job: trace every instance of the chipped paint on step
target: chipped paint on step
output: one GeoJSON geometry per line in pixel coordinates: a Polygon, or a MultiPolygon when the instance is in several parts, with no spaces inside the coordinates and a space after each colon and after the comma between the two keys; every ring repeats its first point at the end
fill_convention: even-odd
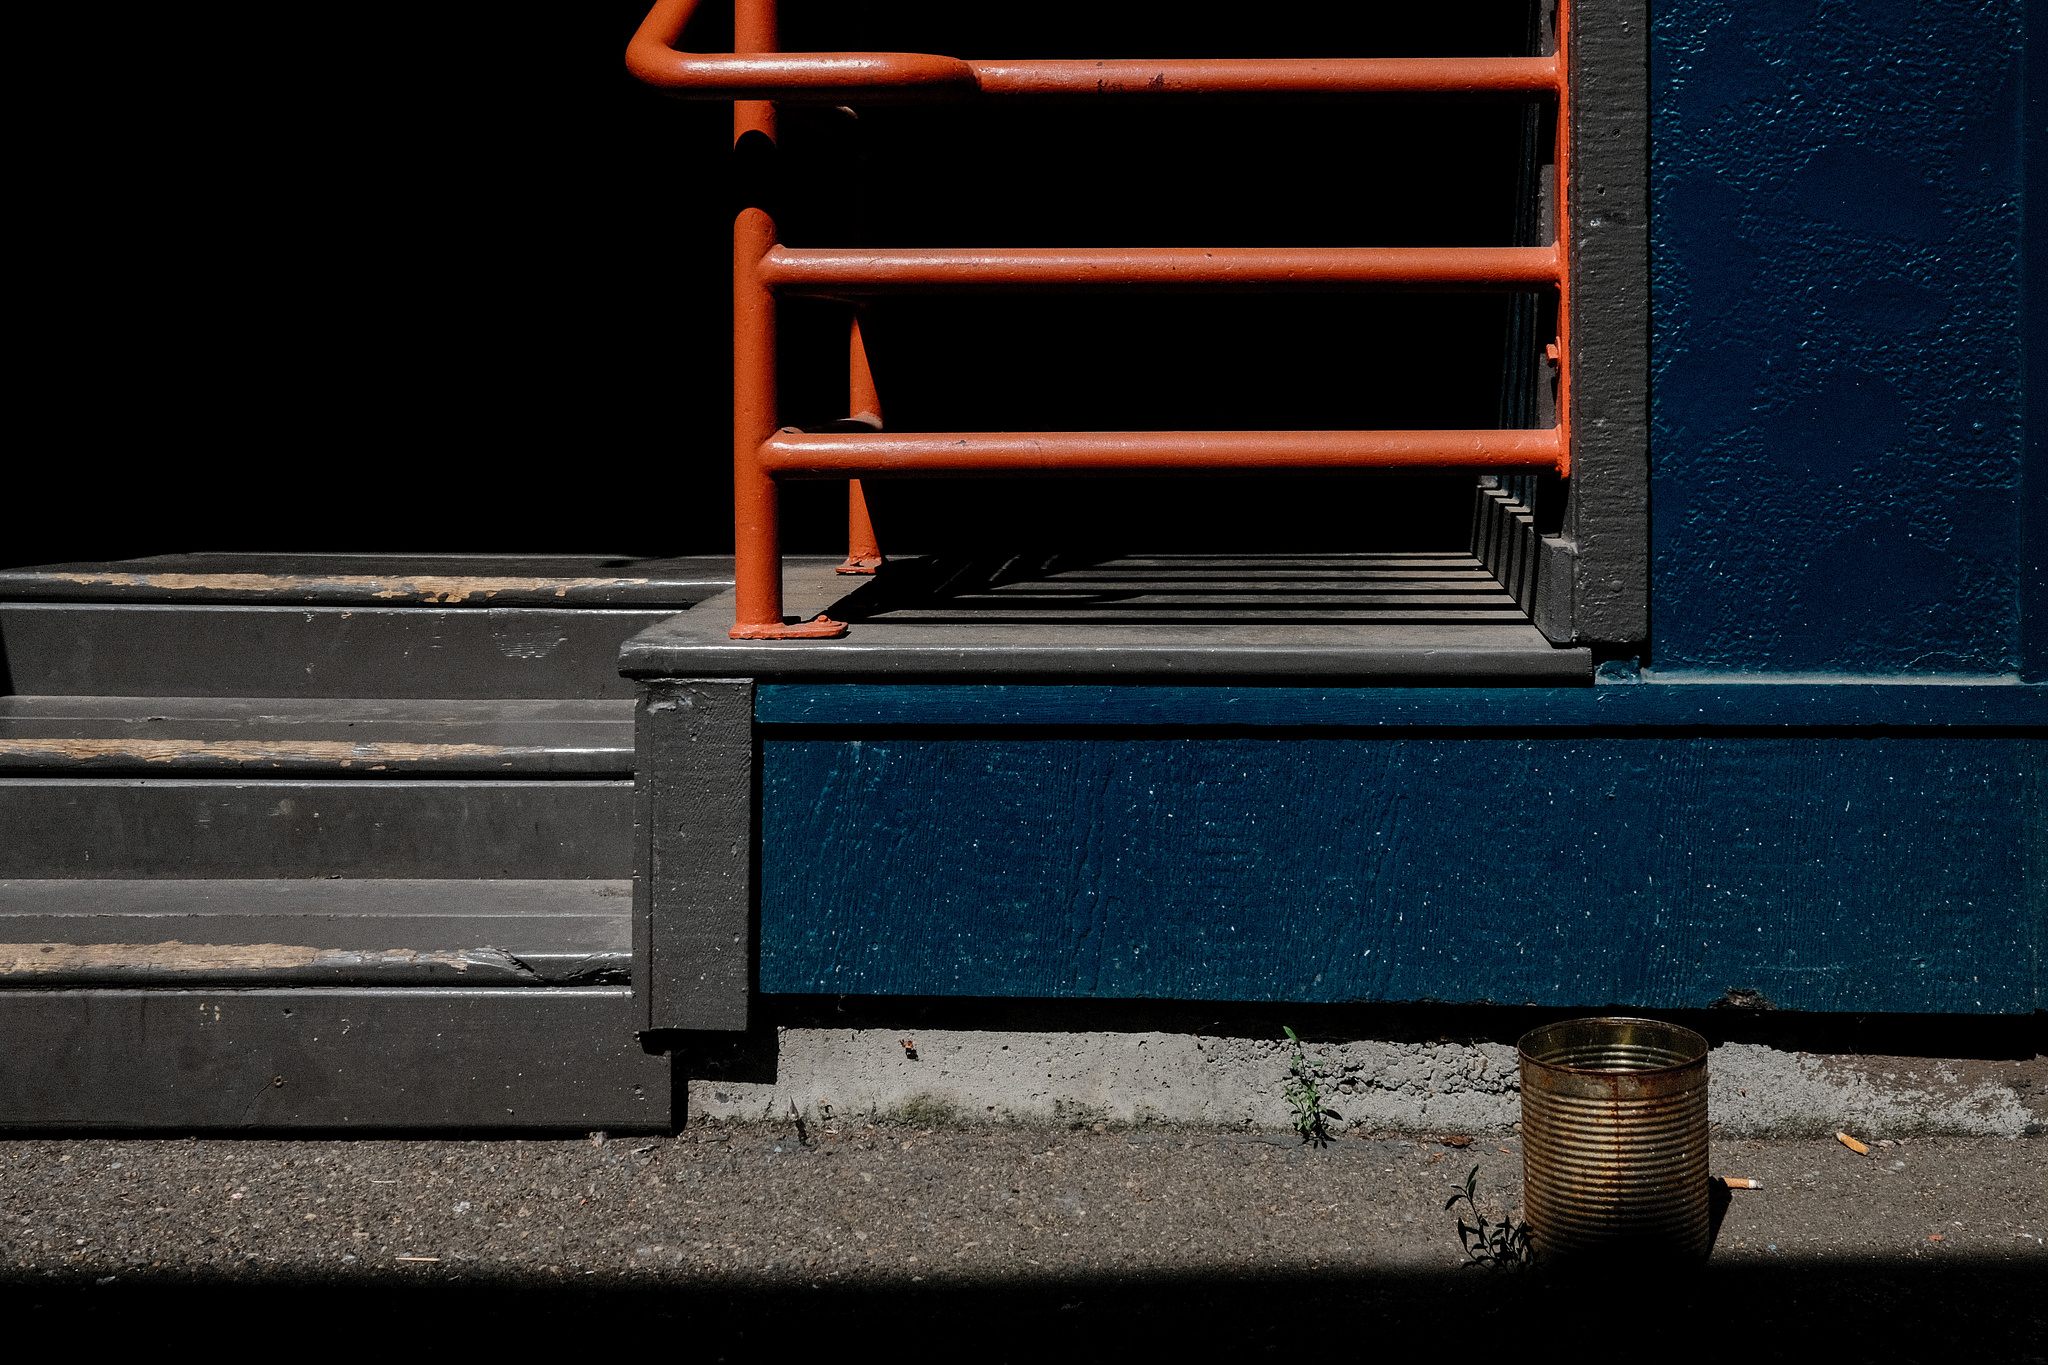
{"type": "Polygon", "coordinates": [[[321,591],[338,594],[352,593],[380,599],[402,599],[439,604],[461,603],[474,598],[489,599],[504,593],[547,595],[565,599],[571,591],[614,589],[647,585],[648,578],[569,578],[421,576],[390,577],[336,577],[307,575],[136,573],[57,573],[39,576],[89,587],[127,587],[174,591],[201,591],[247,593],[277,593],[321,591]]]}
{"type": "Polygon", "coordinates": [[[336,968],[446,966],[463,973],[475,966],[532,975],[532,971],[511,955],[495,948],[431,951],[397,948],[383,950],[327,949],[274,943],[231,945],[189,944],[173,940],[152,944],[87,944],[41,943],[0,944],[0,977],[62,973],[119,971],[160,972],[283,971],[307,968],[336,968]]]}
{"type": "Polygon", "coordinates": [[[231,764],[332,763],[345,767],[361,762],[379,765],[443,762],[466,759],[498,759],[506,761],[553,752],[545,747],[391,742],[139,739],[135,738],[22,738],[0,740],[0,758],[81,761],[124,759],[153,763],[211,760],[231,764]]]}

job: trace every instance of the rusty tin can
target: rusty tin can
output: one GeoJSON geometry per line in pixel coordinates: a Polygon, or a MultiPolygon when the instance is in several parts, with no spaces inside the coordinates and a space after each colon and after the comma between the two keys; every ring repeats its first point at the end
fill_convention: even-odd
{"type": "Polygon", "coordinates": [[[1569,1257],[1598,1252],[1703,1258],[1710,1249],[1708,1168],[1707,1041],[1692,1030],[1656,1021],[1630,1018],[1591,1018],[1560,1022],[1533,1030],[1519,1040],[1525,1212],[1539,1256],[1569,1257]]]}

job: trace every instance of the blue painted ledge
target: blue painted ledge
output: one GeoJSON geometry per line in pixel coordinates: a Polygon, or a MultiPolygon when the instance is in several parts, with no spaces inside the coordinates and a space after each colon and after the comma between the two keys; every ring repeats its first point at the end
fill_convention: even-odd
{"type": "Polygon", "coordinates": [[[755,717],[759,724],[809,726],[1149,726],[1358,728],[1435,726],[1525,729],[1632,727],[2048,727],[2048,686],[1998,682],[1976,683],[1760,682],[1622,684],[1572,688],[1343,688],[1000,685],[767,684],[757,689],[755,717]]]}

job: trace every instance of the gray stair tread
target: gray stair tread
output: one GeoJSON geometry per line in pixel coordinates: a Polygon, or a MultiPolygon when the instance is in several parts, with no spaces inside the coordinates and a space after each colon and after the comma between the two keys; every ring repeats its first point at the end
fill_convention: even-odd
{"type": "Polygon", "coordinates": [[[311,554],[191,553],[106,562],[45,565],[0,570],[0,599],[159,602],[258,602],[275,604],[497,606],[641,605],[686,607],[728,588],[733,581],[730,557],[696,557],[311,554]]]}
{"type": "Polygon", "coordinates": [[[632,882],[628,881],[454,880],[293,880],[0,880],[0,985],[41,987],[97,983],[379,984],[450,983],[530,985],[617,982],[630,970],[632,882]]]}
{"type": "Polygon", "coordinates": [[[489,700],[0,696],[0,771],[57,773],[230,771],[344,775],[424,773],[506,776],[562,775],[630,776],[633,764],[633,704],[629,699],[489,700]]]}
{"type": "Polygon", "coordinates": [[[1019,571],[1012,565],[909,561],[893,564],[849,593],[847,580],[806,566],[785,568],[785,613],[805,620],[821,611],[850,625],[840,639],[741,641],[728,638],[735,597],[729,592],[641,632],[622,646],[621,669],[630,676],[862,677],[997,676],[1081,679],[1296,677],[1584,683],[1592,676],[1590,650],[1554,648],[1472,555],[1453,553],[1296,556],[1136,556],[1019,571]]]}
{"type": "Polygon", "coordinates": [[[0,601],[0,641],[13,691],[29,695],[132,695],[393,698],[626,698],[633,693],[618,675],[618,650],[624,639],[675,614],[675,607],[424,607],[203,603],[0,601]]]}

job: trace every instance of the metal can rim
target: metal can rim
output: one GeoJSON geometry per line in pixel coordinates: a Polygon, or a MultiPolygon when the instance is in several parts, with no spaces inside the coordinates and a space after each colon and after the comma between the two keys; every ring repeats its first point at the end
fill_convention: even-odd
{"type": "Polygon", "coordinates": [[[1686,1027],[1660,1020],[1629,1016],[1588,1016],[1541,1025],[1523,1034],[1516,1044],[1520,1062],[1553,1072],[1572,1075],[1593,1076],[1626,1075],[1639,1078],[1666,1075],[1705,1065],[1710,1046],[1705,1037],[1686,1027]],[[1544,1060],[1531,1054],[1529,1042],[1538,1035],[1567,1024],[1620,1024],[1651,1025],[1674,1032],[1698,1047],[1698,1056],[1669,1066],[1646,1068],[1622,1072],[1609,1068],[1574,1067],[1544,1060]]]}

